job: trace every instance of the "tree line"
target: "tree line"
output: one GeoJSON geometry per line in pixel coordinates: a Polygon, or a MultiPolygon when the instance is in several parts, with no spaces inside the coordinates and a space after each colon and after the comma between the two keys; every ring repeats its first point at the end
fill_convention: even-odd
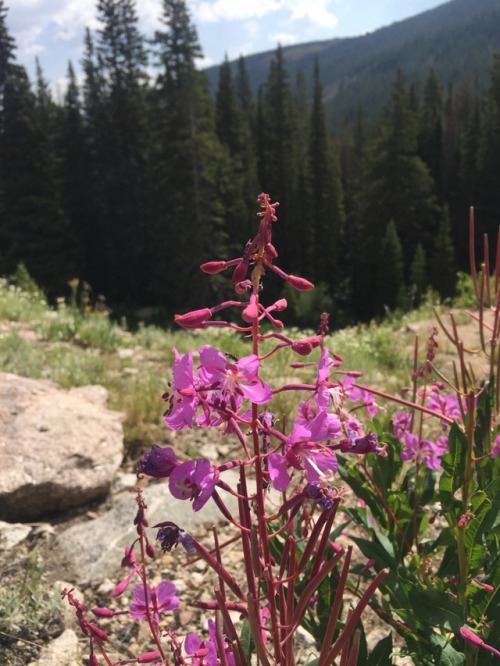
{"type": "MultiPolygon", "coordinates": [[[[240,253],[257,222],[255,197],[263,190],[280,203],[275,239],[283,268],[318,283],[319,307],[331,306],[334,326],[367,319],[395,308],[416,306],[430,287],[444,298],[454,295],[456,270],[467,270],[467,222],[469,205],[475,205],[480,228],[496,237],[500,207],[500,54],[493,55],[489,88],[480,92],[471,77],[454,87],[444,87],[431,69],[423,82],[407,85],[403,71],[395,71],[392,92],[379,119],[367,121],[362,112],[333,134],[327,124],[319,66],[291,81],[281,47],[277,48],[265,83],[253,96],[244,58],[240,57],[235,75],[227,59],[220,67],[218,86],[211,96],[206,75],[195,66],[202,49],[184,0],[163,0],[159,29],[149,41],[139,32],[135,0],[98,0],[95,8],[101,29],[85,34],[82,84],[78,83],[72,63],[68,65],[68,83],[63,102],[56,103],[38,61],[35,84],[16,61],[14,41],[8,30],[6,2],[0,0],[0,275],[11,275],[21,262],[49,295],[61,295],[72,277],[81,277],[112,304],[133,306],[160,305],[168,312],[207,305],[227,289],[225,279],[203,277],[198,268],[202,262],[240,253]]],[[[269,296],[279,295],[271,280],[269,296]]]]}

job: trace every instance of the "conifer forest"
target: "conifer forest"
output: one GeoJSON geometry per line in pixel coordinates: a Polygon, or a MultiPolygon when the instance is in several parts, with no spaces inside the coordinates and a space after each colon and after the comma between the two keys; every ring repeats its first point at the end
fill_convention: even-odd
{"type": "Polygon", "coordinates": [[[274,232],[282,266],[290,273],[301,273],[318,285],[317,295],[331,311],[334,328],[418,304],[430,288],[444,299],[454,295],[457,271],[468,270],[467,228],[469,206],[474,205],[481,231],[495,238],[500,218],[500,53],[492,53],[488,84],[479,88],[471,76],[447,86],[430,67],[422,80],[410,82],[404,70],[395,68],[392,87],[381,114],[370,118],[361,107],[339,127],[330,127],[325,111],[321,67],[291,78],[282,48],[277,47],[265,82],[256,93],[250,85],[245,59],[240,57],[236,69],[226,60],[220,67],[216,89],[210,89],[206,74],[196,66],[202,49],[185,0],[164,0],[153,40],[140,34],[135,0],[97,0],[95,10],[101,29],[85,35],[81,82],[69,62],[64,98],[56,101],[39,62],[34,82],[16,59],[16,44],[9,31],[7,2],[0,0],[0,275],[12,275],[21,263],[51,298],[69,293],[68,282],[76,277],[92,286],[93,294],[103,294],[112,309],[160,306],[168,313],[200,306],[224,295],[227,286],[215,275],[208,281],[200,275],[199,265],[216,257],[231,256],[252,236],[256,223],[256,196],[263,191],[280,203],[278,223],[274,232]]]}

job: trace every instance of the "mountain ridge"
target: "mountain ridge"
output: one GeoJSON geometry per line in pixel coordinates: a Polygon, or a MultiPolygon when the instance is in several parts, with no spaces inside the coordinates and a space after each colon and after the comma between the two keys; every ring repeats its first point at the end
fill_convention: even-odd
{"type": "MultiPolygon", "coordinates": [[[[398,69],[403,71],[409,82],[422,81],[432,66],[443,85],[454,85],[468,75],[480,89],[487,83],[492,53],[500,49],[500,2],[496,0],[450,0],[437,7],[363,35],[302,43],[283,47],[282,52],[293,85],[299,70],[304,75],[310,95],[314,60],[318,58],[329,122],[335,128],[346,118],[353,118],[361,105],[368,117],[376,116],[384,105],[398,69]]],[[[254,95],[267,78],[270,62],[276,53],[276,49],[245,56],[245,63],[254,95]]],[[[214,93],[217,88],[219,65],[205,69],[214,93]]],[[[231,65],[235,74],[238,60],[232,60],[231,65]]]]}

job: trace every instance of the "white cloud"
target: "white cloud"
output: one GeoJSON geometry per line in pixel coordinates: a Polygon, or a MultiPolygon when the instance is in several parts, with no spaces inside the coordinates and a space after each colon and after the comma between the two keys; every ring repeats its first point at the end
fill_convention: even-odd
{"type": "Polygon", "coordinates": [[[221,21],[260,19],[274,12],[280,11],[286,15],[290,21],[307,20],[316,25],[322,27],[333,28],[337,23],[337,17],[326,7],[331,4],[333,0],[251,0],[247,1],[227,0],[192,0],[191,7],[195,20],[210,23],[221,21]]]}
{"type": "Polygon", "coordinates": [[[190,3],[195,21],[206,22],[241,20],[252,18],[261,18],[272,12],[283,8],[286,3],[282,0],[251,0],[244,2],[236,0],[194,0],[190,3]]]}
{"type": "Polygon", "coordinates": [[[316,26],[327,28],[335,28],[338,21],[337,17],[327,9],[326,5],[330,4],[329,0],[317,0],[313,1],[309,0],[301,0],[293,8],[291,15],[291,21],[307,19],[316,26]]]}

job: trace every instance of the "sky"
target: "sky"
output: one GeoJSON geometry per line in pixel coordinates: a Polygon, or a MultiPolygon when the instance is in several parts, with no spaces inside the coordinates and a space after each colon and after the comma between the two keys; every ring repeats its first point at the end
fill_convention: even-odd
{"type": "MultiPolygon", "coordinates": [[[[361,35],[445,3],[448,0],[185,0],[196,28],[204,55],[201,67],[220,64],[226,55],[231,59],[276,48],[278,42],[283,46],[311,41],[361,35]]],[[[76,71],[80,71],[85,27],[95,30],[100,27],[96,17],[96,0],[6,0],[8,29],[16,41],[18,62],[26,66],[30,77],[34,82],[35,58],[39,58],[45,76],[58,98],[66,88],[67,61],[71,60],[76,71]]],[[[160,28],[159,18],[163,0],[137,0],[136,4],[140,30],[147,36],[151,36],[155,30],[160,28]]]]}

